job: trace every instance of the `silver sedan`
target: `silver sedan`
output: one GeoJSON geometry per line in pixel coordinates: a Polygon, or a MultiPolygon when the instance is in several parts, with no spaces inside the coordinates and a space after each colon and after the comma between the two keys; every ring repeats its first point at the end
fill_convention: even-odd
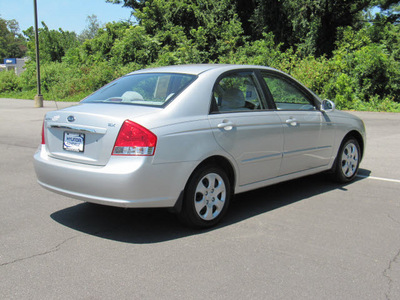
{"type": "Polygon", "coordinates": [[[73,107],[47,113],[44,120],[42,134],[42,143],[34,157],[34,164],[39,184],[52,191],[88,202],[118,207],[161,207],[170,208],[186,223],[195,227],[211,227],[222,219],[234,194],[240,193],[319,172],[328,171],[339,182],[349,182],[356,176],[365,147],[365,129],[362,121],[351,114],[335,110],[335,105],[330,100],[323,100],[287,74],[271,68],[258,66],[216,65],[184,65],[142,70],[131,73],[108,84],[73,107]]]}

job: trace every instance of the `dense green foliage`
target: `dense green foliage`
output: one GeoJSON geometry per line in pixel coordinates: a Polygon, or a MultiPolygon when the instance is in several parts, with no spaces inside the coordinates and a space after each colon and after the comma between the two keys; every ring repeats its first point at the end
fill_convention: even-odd
{"type": "MultiPolygon", "coordinates": [[[[121,3],[132,8],[137,22],[112,22],[100,27],[95,16],[91,16],[89,27],[80,36],[61,30],[49,30],[44,23],[39,31],[42,68],[42,89],[46,99],[69,100],[81,99],[109,81],[129,72],[142,68],[164,65],[194,63],[221,63],[266,65],[285,71],[302,82],[322,97],[332,99],[341,109],[400,111],[400,46],[399,1],[385,0],[330,1],[326,0],[246,0],[169,0],[109,0],[108,2],[121,3]],[[375,5],[380,5],[382,12],[372,16],[367,12],[375,5]]],[[[25,97],[34,95],[36,85],[33,29],[29,28],[24,33],[27,38],[28,54],[31,58],[26,71],[20,77],[0,72],[0,94],[25,97]]]]}
{"type": "MultiPolygon", "coordinates": [[[[78,47],[79,43],[77,37],[77,35],[73,32],[64,31],[60,28],[58,31],[54,30],[50,30],[44,22],[42,22],[43,29],[39,29],[40,58],[41,61],[48,62],[61,62],[66,53],[69,49],[78,47]]],[[[34,58],[35,56],[35,39],[33,26],[23,32],[27,38],[28,51],[27,53],[29,57],[34,58]]]]}
{"type": "Polygon", "coordinates": [[[10,58],[21,57],[25,54],[26,50],[25,42],[23,37],[19,32],[18,34],[19,28],[18,23],[14,20],[5,20],[0,17],[0,61],[2,64],[2,59],[6,58],[10,58]]]}

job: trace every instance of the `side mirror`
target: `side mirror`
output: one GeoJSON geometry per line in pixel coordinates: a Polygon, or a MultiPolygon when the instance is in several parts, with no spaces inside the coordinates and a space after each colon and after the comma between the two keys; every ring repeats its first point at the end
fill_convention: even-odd
{"type": "Polygon", "coordinates": [[[324,112],[331,112],[335,110],[335,104],[330,100],[326,99],[322,101],[320,110],[324,112]]]}

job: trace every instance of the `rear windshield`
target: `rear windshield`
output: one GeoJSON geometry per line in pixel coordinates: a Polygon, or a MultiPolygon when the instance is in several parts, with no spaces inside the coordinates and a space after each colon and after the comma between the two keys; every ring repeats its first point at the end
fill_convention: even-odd
{"type": "Polygon", "coordinates": [[[128,75],[120,78],[103,87],[86,98],[81,102],[88,103],[113,103],[130,104],[156,106],[162,106],[169,102],[193,82],[197,77],[193,75],[170,73],[147,73],[145,74],[140,74],[128,75]]]}

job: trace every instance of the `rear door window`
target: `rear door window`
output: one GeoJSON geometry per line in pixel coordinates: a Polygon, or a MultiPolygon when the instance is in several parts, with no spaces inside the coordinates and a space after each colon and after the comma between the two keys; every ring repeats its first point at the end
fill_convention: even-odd
{"type": "Polygon", "coordinates": [[[256,82],[257,82],[253,72],[236,72],[227,74],[218,81],[213,90],[214,111],[223,112],[236,112],[241,111],[246,112],[263,109],[262,103],[256,82]]]}

